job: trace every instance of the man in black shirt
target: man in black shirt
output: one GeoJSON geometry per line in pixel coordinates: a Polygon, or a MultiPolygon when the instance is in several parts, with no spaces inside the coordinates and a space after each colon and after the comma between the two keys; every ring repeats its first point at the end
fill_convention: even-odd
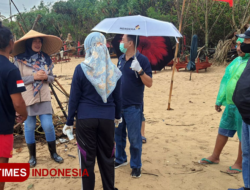
{"type": "MultiPolygon", "coordinates": [[[[234,92],[233,99],[233,100],[239,111],[241,115],[243,120],[242,129],[242,150],[243,154],[242,169],[243,178],[245,187],[239,189],[242,190],[250,190],[250,61],[249,59],[247,65],[238,81],[234,92]]],[[[241,45],[241,50],[245,53],[250,53],[250,26],[244,34],[236,35],[239,37],[244,38],[244,42],[241,45]]]]}
{"type": "MultiPolygon", "coordinates": [[[[17,67],[9,61],[9,56],[13,48],[14,44],[13,38],[12,34],[9,29],[3,26],[0,21],[0,163],[8,163],[8,159],[12,157],[13,141],[13,127],[15,123],[15,115],[17,122],[22,123],[27,117],[27,113],[25,103],[20,92],[24,92],[26,90],[19,71],[17,67]]],[[[0,182],[0,190],[4,190],[4,182],[0,182]]]]}

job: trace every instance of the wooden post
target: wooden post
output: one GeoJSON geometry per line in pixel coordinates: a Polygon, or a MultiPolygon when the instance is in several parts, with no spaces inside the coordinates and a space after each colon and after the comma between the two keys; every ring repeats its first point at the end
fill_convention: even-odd
{"type": "Polygon", "coordinates": [[[33,25],[32,29],[33,31],[38,21],[42,16],[39,14],[36,19],[33,25]]]}
{"type": "MultiPolygon", "coordinates": [[[[172,91],[173,87],[174,77],[175,67],[176,69],[177,58],[179,47],[179,43],[176,44],[175,54],[174,63],[172,73],[170,88],[169,97],[168,106],[167,110],[171,110],[170,104],[171,102],[172,91]]],[[[183,15],[185,7],[185,1],[187,0],[183,0],[183,4],[182,9],[181,17],[179,25],[179,32],[181,32],[182,28],[183,15]]],[[[179,39],[178,40],[179,42],[179,39]]]]}

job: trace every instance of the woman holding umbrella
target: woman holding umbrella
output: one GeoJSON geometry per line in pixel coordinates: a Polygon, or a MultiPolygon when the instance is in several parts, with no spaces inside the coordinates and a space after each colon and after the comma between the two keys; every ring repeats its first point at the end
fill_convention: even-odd
{"type": "Polygon", "coordinates": [[[79,154],[79,159],[82,172],[87,169],[89,176],[87,177],[82,177],[82,189],[94,190],[95,182],[95,176],[94,169],[96,156],[98,162],[103,184],[103,190],[114,190],[114,163],[114,134],[115,128],[114,121],[119,124],[121,116],[121,92],[120,90],[121,82],[120,78],[122,74],[118,68],[112,63],[106,44],[106,39],[100,32],[93,32],[87,36],[84,43],[85,53],[86,51],[85,61],[78,65],[75,70],[72,81],[67,122],[63,130],[65,132],[69,127],[72,133],[74,119],[77,110],[76,131],[76,136],[79,154]]]}
{"type": "Polygon", "coordinates": [[[24,129],[25,133],[25,139],[29,150],[30,158],[29,162],[31,167],[35,167],[37,162],[36,159],[36,147],[35,136],[36,120],[36,116],[39,116],[48,144],[49,149],[51,157],[55,162],[59,163],[63,163],[63,158],[58,155],[56,151],[55,134],[52,117],[52,111],[51,98],[49,86],[49,83],[52,83],[54,79],[52,71],[53,67],[52,61],[48,55],[50,55],[58,51],[62,46],[62,42],[59,37],[42,34],[35,31],[31,30],[24,36],[19,40],[14,43],[14,49],[12,55],[15,56],[15,64],[19,69],[27,91],[22,93],[23,98],[25,101],[27,107],[28,117],[25,123],[24,129]]]}

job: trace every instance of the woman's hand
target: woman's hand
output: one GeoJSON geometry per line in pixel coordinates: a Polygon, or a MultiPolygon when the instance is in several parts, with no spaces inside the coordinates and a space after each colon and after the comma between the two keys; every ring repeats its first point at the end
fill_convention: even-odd
{"type": "Polygon", "coordinates": [[[63,133],[68,136],[68,138],[70,141],[74,139],[73,130],[73,126],[69,126],[65,124],[63,128],[63,133]]]}
{"type": "Polygon", "coordinates": [[[122,121],[122,118],[118,119],[115,119],[114,121],[116,129],[118,127],[121,122],[122,124],[123,119],[122,121]]]}
{"type": "Polygon", "coordinates": [[[48,75],[44,72],[46,71],[40,70],[34,74],[34,80],[47,80],[48,79],[48,75]]]}

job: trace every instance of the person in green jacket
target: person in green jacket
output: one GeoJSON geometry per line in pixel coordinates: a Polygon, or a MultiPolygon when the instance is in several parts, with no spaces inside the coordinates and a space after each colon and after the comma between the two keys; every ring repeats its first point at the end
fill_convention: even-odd
{"type": "MultiPolygon", "coordinates": [[[[202,158],[199,162],[201,164],[218,164],[220,161],[220,155],[222,151],[228,140],[228,137],[233,137],[237,131],[239,140],[241,141],[242,119],[242,118],[239,112],[232,99],[234,91],[236,87],[237,82],[245,68],[248,60],[250,58],[250,54],[246,54],[241,51],[240,46],[244,39],[238,37],[237,44],[237,52],[239,56],[230,63],[227,67],[224,75],[221,81],[220,87],[217,98],[215,108],[216,111],[219,112],[221,111],[221,106],[226,106],[222,116],[221,120],[214,150],[212,155],[206,158],[202,158]]],[[[235,174],[242,172],[242,157],[241,142],[239,144],[238,156],[236,161],[234,165],[229,167],[227,172],[235,174]]]]}

